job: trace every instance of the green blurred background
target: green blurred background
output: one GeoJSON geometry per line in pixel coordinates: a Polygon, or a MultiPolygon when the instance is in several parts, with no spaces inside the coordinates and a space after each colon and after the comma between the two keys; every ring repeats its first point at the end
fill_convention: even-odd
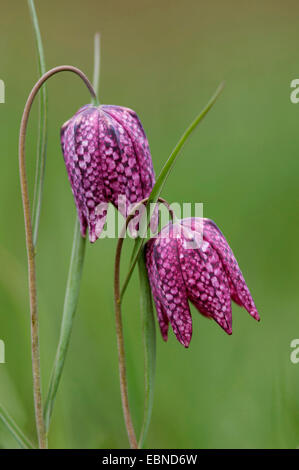
{"type": "MultiPolygon", "coordinates": [[[[158,173],[183,130],[207,101],[221,80],[227,81],[224,93],[185,148],[164,189],[163,196],[172,202],[204,202],[204,215],[215,220],[231,244],[263,320],[258,324],[242,309],[233,305],[233,334],[230,338],[215,324],[192,310],[194,329],[191,347],[187,351],[176,341],[172,332],[168,343],[164,343],[158,333],[157,370],[154,410],[146,446],[156,448],[294,448],[299,446],[299,366],[290,362],[290,341],[299,336],[299,269],[298,125],[299,106],[290,102],[290,81],[299,77],[299,4],[295,1],[141,1],[137,1],[54,0],[36,2],[48,68],[66,63],[78,66],[92,78],[94,32],[100,30],[102,38],[102,61],[100,85],[100,102],[129,106],[136,110],[144,125],[150,144],[155,168],[158,173]]],[[[34,432],[25,241],[18,171],[18,131],[25,100],[37,77],[35,41],[26,2],[1,0],[0,31],[0,77],[6,83],[6,104],[0,104],[0,141],[1,145],[0,200],[1,229],[0,234],[0,337],[6,343],[6,364],[0,364],[0,399],[23,429],[34,439],[34,432]]],[[[53,416],[49,445],[58,448],[122,448],[128,445],[121,409],[112,293],[113,261],[116,240],[105,239],[88,246],[79,305],[69,352],[53,416]]],[[[43,388],[45,392],[57,344],[75,217],[75,209],[60,149],[59,132],[61,124],[90,99],[78,77],[63,73],[48,82],[49,106],[49,128],[48,156],[37,260],[43,388]]],[[[140,427],[143,398],[143,355],[137,279],[135,274],[124,305],[130,393],[136,427],[140,427]]],[[[32,187],[37,136],[37,108],[35,104],[30,123],[27,144],[28,173],[32,187]]],[[[0,422],[0,446],[15,447],[15,443],[0,422]]],[[[128,260],[132,242],[126,242],[124,261],[128,260]]]]}

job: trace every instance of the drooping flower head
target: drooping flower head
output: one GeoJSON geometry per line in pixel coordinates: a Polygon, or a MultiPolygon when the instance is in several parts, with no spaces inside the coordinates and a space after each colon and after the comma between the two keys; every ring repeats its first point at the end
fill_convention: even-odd
{"type": "Polygon", "coordinates": [[[259,315],[234,255],[225,238],[214,222],[208,219],[194,218],[190,219],[184,219],[163,228],[157,237],[149,240],[146,245],[146,263],[151,287],[156,307],[160,327],[163,339],[167,341],[169,321],[177,338],[185,347],[189,346],[192,334],[192,320],[188,300],[205,316],[214,319],[228,334],[232,334],[232,318],[231,299],[246,309],[253,318],[259,321],[259,315]]]}
{"type": "Polygon", "coordinates": [[[89,228],[89,238],[92,243],[99,237],[105,223],[108,203],[113,203],[120,211],[125,218],[128,214],[129,208],[144,198],[148,197],[155,182],[154,172],[148,142],[140,121],[136,113],[130,109],[111,105],[104,105],[97,107],[88,104],[80,109],[73,117],[62,126],[61,133],[61,146],[79,217],[82,235],[85,236],[87,227],[89,228]],[[124,205],[118,202],[124,200],[124,205]]]}

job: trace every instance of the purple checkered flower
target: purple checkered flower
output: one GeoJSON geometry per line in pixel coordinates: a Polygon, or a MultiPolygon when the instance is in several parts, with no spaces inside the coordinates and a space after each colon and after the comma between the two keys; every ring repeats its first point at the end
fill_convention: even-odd
{"type": "Polygon", "coordinates": [[[148,142],[140,121],[136,113],[130,109],[111,105],[104,105],[97,107],[90,105],[85,105],[73,117],[62,126],[61,133],[61,146],[79,217],[82,235],[85,236],[88,226],[90,242],[95,242],[100,235],[105,223],[109,201],[126,217],[130,207],[149,195],[155,182],[154,172],[148,142]]]}
{"type": "Polygon", "coordinates": [[[149,240],[146,245],[146,263],[151,287],[156,307],[160,327],[163,339],[167,341],[169,321],[177,338],[185,347],[189,346],[192,334],[192,320],[188,300],[205,316],[214,319],[228,334],[232,334],[232,318],[231,299],[246,309],[253,318],[260,320],[259,315],[234,255],[225,238],[214,222],[208,219],[194,218],[190,219],[184,219],[163,228],[157,237],[149,240]]]}

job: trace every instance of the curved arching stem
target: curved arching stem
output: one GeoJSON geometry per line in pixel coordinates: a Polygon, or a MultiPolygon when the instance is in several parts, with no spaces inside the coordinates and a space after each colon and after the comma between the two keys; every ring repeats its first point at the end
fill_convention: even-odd
{"type": "Polygon", "coordinates": [[[90,92],[95,103],[97,103],[97,99],[96,94],[89,80],[81,70],[72,66],[64,65],[53,68],[43,75],[37,82],[30,93],[25,106],[21,122],[19,138],[19,167],[25,226],[26,242],[28,265],[29,289],[31,320],[31,349],[32,359],[34,400],[36,425],[38,437],[39,447],[43,449],[47,447],[47,443],[45,425],[43,415],[41,389],[40,364],[38,316],[37,305],[36,280],[35,263],[35,253],[33,241],[32,224],[30,210],[30,205],[26,169],[25,148],[26,132],[30,111],[34,100],[38,92],[42,86],[49,78],[58,73],[66,71],[77,74],[83,81],[90,92]]]}
{"type": "MultiPolygon", "coordinates": [[[[114,281],[114,295],[115,313],[116,329],[118,352],[118,358],[120,382],[121,397],[125,423],[131,448],[137,449],[138,445],[129,406],[127,381],[126,370],[124,341],[122,319],[120,285],[120,267],[121,255],[125,234],[129,223],[134,217],[136,210],[142,205],[146,205],[149,199],[150,198],[145,198],[136,205],[128,216],[119,237],[116,250],[115,260],[114,281]]],[[[168,209],[173,219],[173,213],[170,208],[168,203],[163,198],[159,198],[158,202],[163,203],[168,209]]]]}

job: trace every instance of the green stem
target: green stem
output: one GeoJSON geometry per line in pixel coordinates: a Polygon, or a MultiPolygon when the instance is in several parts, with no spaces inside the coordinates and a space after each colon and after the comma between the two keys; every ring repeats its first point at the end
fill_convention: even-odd
{"type": "MultiPolygon", "coordinates": [[[[37,244],[37,242],[41,208],[45,171],[47,139],[47,91],[46,86],[44,86],[39,97],[39,132],[37,153],[34,192],[34,196],[32,208],[33,241],[35,248],[37,244]]],[[[42,76],[46,71],[45,57],[43,47],[38,20],[35,7],[34,0],[28,0],[28,4],[33,24],[35,34],[38,56],[38,67],[39,75],[42,76]]]]}
{"type": "MultiPolygon", "coordinates": [[[[124,418],[126,428],[131,449],[138,449],[138,444],[130,409],[128,394],[128,390],[126,366],[125,350],[122,317],[122,313],[120,297],[120,266],[121,256],[125,233],[128,225],[134,214],[130,214],[127,218],[121,233],[118,239],[115,258],[114,275],[114,301],[115,315],[116,331],[118,355],[118,360],[121,398],[124,418]]],[[[148,199],[144,199],[139,204],[145,203],[148,199]]]]}
{"type": "MultiPolygon", "coordinates": [[[[136,449],[138,448],[138,444],[131,415],[128,396],[128,392],[126,368],[125,351],[122,318],[122,314],[120,294],[120,266],[121,256],[125,235],[128,225],[134,216],[136,210],[142,205],[148,203],[148,198],[145,198],[137,203],[128,216],[119,237],[116,250],[114,273],[114,298],[115,314],[116,330],[118,353],[118,358],[121,398],[125,424],[131,448],[136,449]]],[[[142,433],[142,442],[148,426],[147,419],[146,417],[142,433]]],[[[169,204],[163,198],[158,198],[158,201],[164,204],[169,208],[169,204]]],[[[146,414],[150,409],[146,403],[146,414]]],[[[147,404],[147,396],[146,398],[146,402],[147,404]]]]}
{"type": "Polygon", "coordinates": [[[13,436],[20,446],[21,448],[26,449],[33,449],[34,447],[33,445],[23,432],[14,421],[4,407],[0,404],[0,418],[4,424],[9,430],[13,436]]]}
{"type": "Polygon", "coordinates": [[[99,95],[99,89],[100,69],[100,61],[101,57],[100,50],[100,34],[96,33],[94,37],[94,61],[93,82],[93,87],[98,97],[99,95]]]}
{"type": "Polygon", "coordinates": [[[70,264],[65,297],[62,321],[61,326],[59,342],[50,380],[48,392],[45,404],[44,415],[46,430],[48,433],[52,413],[58,388],[62,373],[70,340],[71,333],[79,295],[81,278],[85,255],[85,241],[86,239],[81,236],[79,221],[76,219],[73,244],[70,264]]]}

